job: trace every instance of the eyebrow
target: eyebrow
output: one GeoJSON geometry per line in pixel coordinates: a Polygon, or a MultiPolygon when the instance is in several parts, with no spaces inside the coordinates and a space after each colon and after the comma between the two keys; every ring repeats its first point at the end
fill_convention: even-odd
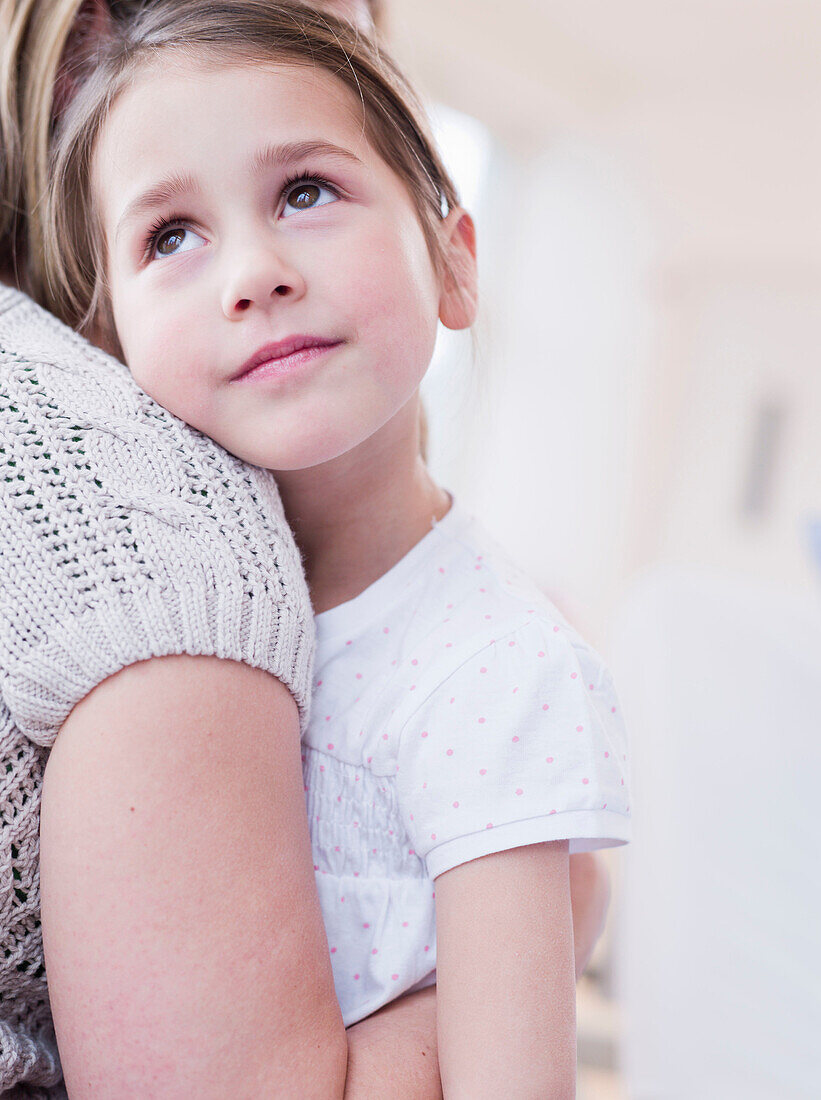
{"type": "MultiPolygon", "coordinates": [[[[313,140],[265,145],[250,158],[248,169],[251,175],[256,176],[273,166],[287,167],[305,159],[316,156],[333,157],[345,163],[364,167],[363,162],[350,150],[322,140],[313,140]]],[[[200,194],[201,190],[195,178],[189,174],[171,174],[141,193],[128,203],[119,220],[115,236],[116,240],[129,224],[162,207],[188,196],[200,194]]]]}

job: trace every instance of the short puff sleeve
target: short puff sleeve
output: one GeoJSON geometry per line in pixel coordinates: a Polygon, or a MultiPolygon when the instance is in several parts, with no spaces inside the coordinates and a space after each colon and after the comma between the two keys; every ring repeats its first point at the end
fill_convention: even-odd
{"type": "Polygon", "coordinates": [[[568,839],[570,853],[623,844],[630,839],[627,745],[621,712],[609,671],[595,652],[569,627],[534,614],[524,623],[478,648],[443,680],[405,724],[399,742],[396,779],[403,818],[416,853],[425,860],[431,878],[455,866],[484,855],[531,843],[568,839]]]}

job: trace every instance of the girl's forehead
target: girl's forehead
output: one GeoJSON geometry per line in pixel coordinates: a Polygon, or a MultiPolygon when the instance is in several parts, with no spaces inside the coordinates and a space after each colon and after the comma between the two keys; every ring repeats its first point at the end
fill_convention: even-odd
{"type": "Polygon", "coordinates": [[[115,101],[95,144],[92,169],[94,190],[107,207],[106,195],[118,207],[123,194],[145,178],[192,174],[201,178],[226,178],[232,170],[237,178],[267,149],[307,142],[324,143],[342,148],[380,176],[386,166],[367,138],[363,103],[337,76],[318,66],[288,62],[261,63],[243,58],[226,61],[168,50],[171,56],[158,58],[137,72],[115,101]]]}
{"type": "Polygon", "coordinates": [[[113,106],[105,127],[121,121],[131,128],[136,124],[142,132],[175,124],[196,126],[201,134],[222,124],[239,130],[263,122],[269,127],[322,126],[344,130],[364,143],[365,113],[361,99],[340,77],[320,66],[290,59],[264,60],[239,54],[229,58],[180,50],[167,50],[137,69],[113,106]]]}

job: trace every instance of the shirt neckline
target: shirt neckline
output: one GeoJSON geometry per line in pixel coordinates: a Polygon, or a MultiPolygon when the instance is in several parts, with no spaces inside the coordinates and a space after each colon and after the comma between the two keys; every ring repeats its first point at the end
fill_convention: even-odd
{"type": "Polygon", "coordinates": [[[451,501],[450,509],[439,521],[433,519],[431,529],[392,567],[355,597],[315,615],[318,640],[325,642],[331,641],[343,634],[351,635],[380,614],[384,614],[392,607],[408,580],[429,555],[433,547],[444,538],[452,538],[470,518],[460,507],[452,493],[447,493],[451,501]]]}

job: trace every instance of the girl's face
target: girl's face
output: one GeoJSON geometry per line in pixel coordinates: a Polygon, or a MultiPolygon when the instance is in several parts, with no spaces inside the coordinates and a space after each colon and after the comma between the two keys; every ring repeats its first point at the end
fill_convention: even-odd
{"type": "MultiPolygon", "coordinates": [[[[473,319],[454,285],[440,286],[413,203],[402,181],[375,152],[362,132],[361,104],[344,85],[325,70],[293,65],[228,64],[222,68],[166,57],[127,89],[113,106],[96,148],[93,169],[94,193],[106,237],[109,285],[118,337],[134,379],[157,402],[244,460],[274,470],[305,469],[344,454],[386,425],[414,396],[431,358],[439,314],[450,327],[466,327],[473,319]],[[236,376],[257,361],[269,363],[243,378],[236,376]]],[[[442,225],[445,240],[452,236],[472,267],[472,237],[467,214],[455,209],[442,225]]]]}

